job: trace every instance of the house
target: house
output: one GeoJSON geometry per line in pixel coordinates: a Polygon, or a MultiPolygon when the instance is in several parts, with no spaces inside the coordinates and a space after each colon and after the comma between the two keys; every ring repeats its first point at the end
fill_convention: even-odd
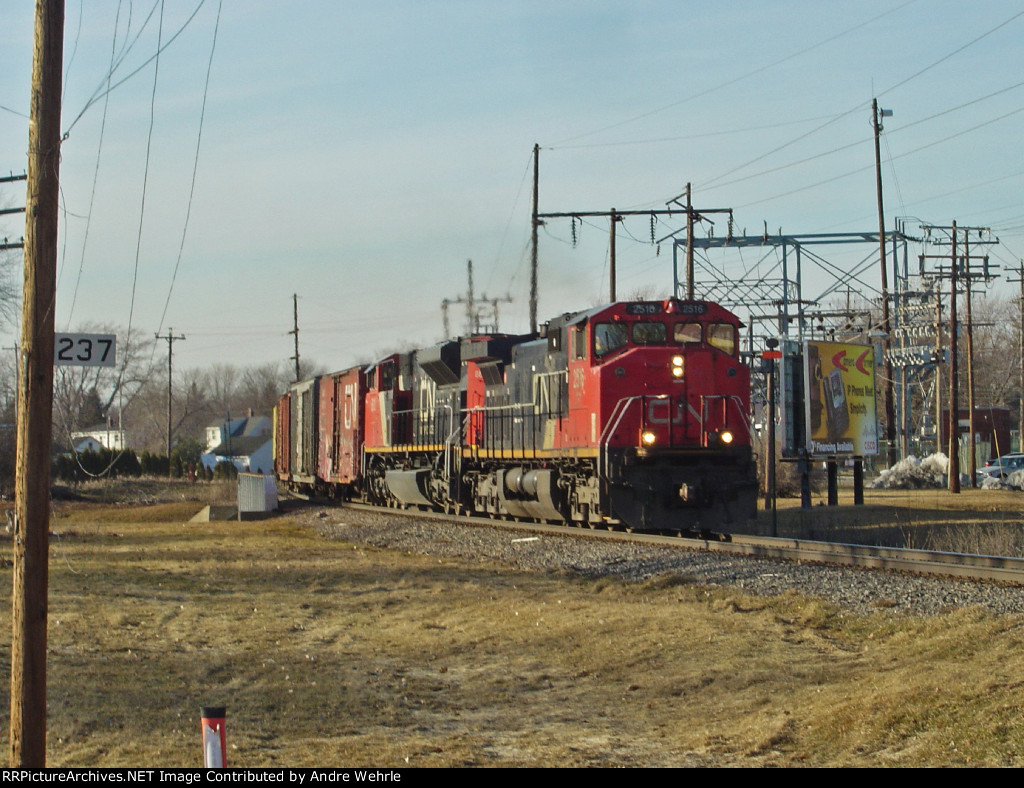
{"type": "Polygon", "coordinates": [[[86,450],[97,451],[103,448],[113,451],[122,451],[126,445],[125,431],[105,423],[101,423],[89,428],[71,433],[72,444],[79,453],[86,450]]]}
{"type": "Polygon", "coordinates": [[[200,456],[204,467],[213,469],[220,463],[226,461],[231,462],[237,470],[244,472],[269,473],[273,472],[273,440],[271,419],[266,416],[253,416],[250,411],[250,416],[232,419],[230,417],[206,427],[207,450],[200,456]]]}
{"type": "Polygon", "coordinates": [[[93,452],[97,453],[103,449],[103,445],[93,437],[89,435],[82,435],[76,432],[72,445],[73,453],[77,455],[87,452],[93,452]]]}

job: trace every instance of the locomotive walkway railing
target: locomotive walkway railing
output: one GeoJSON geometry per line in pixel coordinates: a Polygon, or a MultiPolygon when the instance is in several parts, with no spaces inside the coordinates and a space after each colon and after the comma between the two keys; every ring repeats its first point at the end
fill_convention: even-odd
{"type": "Polygon", "coordinates": [[[460,412],[461,419],[457,419],[451,406],[440,406],[433,410],[416,409],[396,411],[391,414],[390,434],[392,438],[389,448],[400,451],[420,451],[441,450],[445,456],[446,471],[450,473],[452,468],[451,455],[456,447],[464,447],[474,451],[532,458],[542,457],[544,450],[553,449],[554,431],[549,429],[553,423],[565,418],[568,414],[557,411],[539,410],[533,402],[469,408],[460,412]],[[445,411],[440,419],[434,414],[445,411]]]}
{"type": "Polygon", "coordinates": [[[702,395],[701,429],[702,435],[704,431],[704,426],[707,422],[707,407],[710,401],[718,399],[723,400],[723,423],[728,425],[728,404],[733,403],[735,411],[747,433],[748,440],[753,441],[753,435],[752,426],[747,413],[745,411],[741,398],[735,395],[702,395]]]}
{"type": "Polygon", "coordinates": [[[547,428],[551,423],[564,418],[566,414],[555,411],[538,410],[534,403],[512,403],[506,405],[478,407],[466,410],[469,421],[475,413],[483,416],[479,424],[475,425],[474,434],[466,436],[465,445],[477,452],[484,451],[493,454],[515,456],[531,459],[542,457],[544,451],[554,448],[553,443],[554,434],[548,435],[547,428]]]}
{"type": "MultiPolygon", "coordinates": [[[[609,450],[611,438],[633,403],[647,399],[656,400],[670,400],[669,395],[634,395],[619,400],[614,407],[610,416],[605,425],[600,438],[599,461],[600,475],[603,481],[607,482],[611,481],[609,450]]],[[[643,412],[641,408],[641,425],[643,421],[643,412]]]]}

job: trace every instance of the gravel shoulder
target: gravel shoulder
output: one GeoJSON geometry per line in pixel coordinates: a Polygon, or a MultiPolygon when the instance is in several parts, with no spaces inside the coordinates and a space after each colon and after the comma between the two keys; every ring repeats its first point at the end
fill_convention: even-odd
{"type": "Polygon", "coordinates": [[[570,572],[589,578],[612,577],[629,582],[643,582],[659,576],[674,576],[696,585],[737,588],[752,595],[774,596],[793,591],[824,600],[848,611],[863,614],[881,611],[906,615],[935,615],[966,607],[979,607],[997,614],[1024,614],[1024,589],[1011,586],[917,576],[888,572],[724,555],[682,548],[642,546],[587,538],[586,532],[556,536],[530,534],[490,526],[444,523],[396,514],[311,506],[299,509],[292,514],[325,537],[392,550],[473,561],[494,561],[535,572],[570,572]]]}

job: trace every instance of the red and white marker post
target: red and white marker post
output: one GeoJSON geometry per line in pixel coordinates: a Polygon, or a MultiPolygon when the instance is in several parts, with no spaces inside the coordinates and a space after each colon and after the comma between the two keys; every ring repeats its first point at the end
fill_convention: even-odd
{"type": "Polygon", "coordinates": [[[226,736],[225,729],[226,707],[201,707],[201,718],[204,764],[205,768],[226,768],[226,736]]]}

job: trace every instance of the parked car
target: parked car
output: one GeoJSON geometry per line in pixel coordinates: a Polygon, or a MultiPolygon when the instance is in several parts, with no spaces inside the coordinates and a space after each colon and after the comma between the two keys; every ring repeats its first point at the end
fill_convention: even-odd
{"type": "Polygon", "coordinates": [[[1024,453],[1018,452],[1003,455],[995,459],[989,460],[984,467],[978,469],[977,474],[978,481],[982,481],[987,478],[994,478],[1005,479],[1013,472],[1024,468],[1024,453]]]}

